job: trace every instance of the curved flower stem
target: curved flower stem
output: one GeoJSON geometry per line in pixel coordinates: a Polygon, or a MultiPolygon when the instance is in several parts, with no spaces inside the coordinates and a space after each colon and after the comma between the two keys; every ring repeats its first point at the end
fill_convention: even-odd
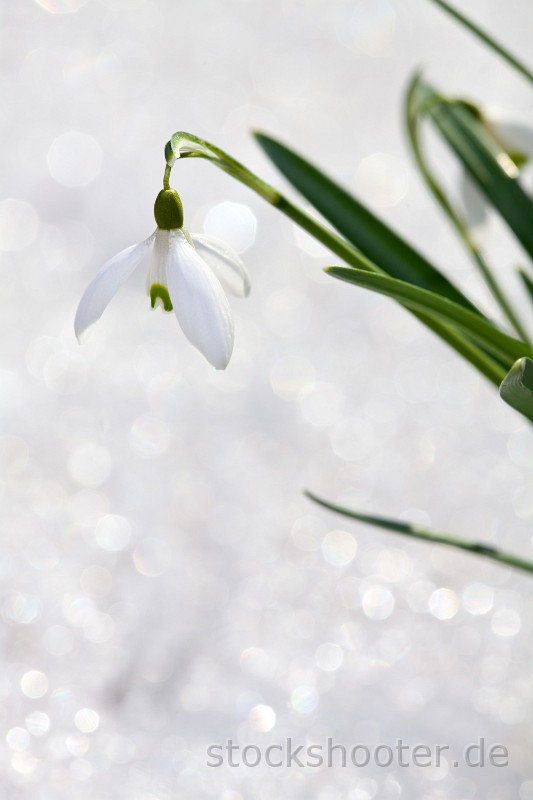
{"type": "Polygon", "coordinates": [[[510,324],[525,343],[530,344],[529,336],[493,273],[484,258],[480,249],[475,243],[465,222],[455,210],[428,164],[422,149],[419,136],[419,123],[432,104],[447,102],[429,87],[423,84],[420,75],[416,74],[409,86],[405,101],[405,113],[408,138],[415,161],[428,188],[456,231],[463,244],[476,264],[488,287],[510,324]]]}
{"type": "Polygon", "coordinates": [[[306,490],[305,495],[318,504],[331,511],[361,522],[397,533],[428,542],[445,545],[466,551],[514,568],[533,574],[533,562],[518,557],[486,544],[466,540],[444,533],[433,532],[408,523],[353,511],[321,499],[310,492],[306,490]]]}
{"type": "Polygon", "coordinates": [[[528,80],[533,83],[533,72],[515,57],[509,51],[457,10],[443,0],[433,0],[431,1],[454,18],[501,57],[528,80]]]}
{"type": "MultiPolygon", "coordinates": [[[[380,274],[386,274],[382,269],[333,231],[329,229],[297,207],[278,191],[218,147],[187,132],[176,132],[165,146],[165,155],[167,163],[165,174],[167,180],[177,159],[197,157],[206,159],[225,172],[251,189],[297,224],[351,266],[363,270],[380,274]]],[[[412,312],[415,316],[474,366],[495,385],[499,386],[507,371],[478,347],[453,328],[428,314],[420,312],[412,312]]]]}
{"type": "Polygon", "coordinates": [[[293,204],[278,191],[253,173],[218,147],[189,133],[179,132],[174,134],[166,146],[167,169],[172,167],[178,158],[198,157],[207,159],[216,166],[251,189],[272,205],[277,208],[335,253],[354,266],[369,271],[381,271],[368,259],[335,233],[322,225],[293,204]]]}
{"type": "Polygon", "coordinates": [[[167,164],[165,168],[165,171],[163,181],[163,187],[166,191],[170,189],[170,175],[172,167],[167,164]]]}

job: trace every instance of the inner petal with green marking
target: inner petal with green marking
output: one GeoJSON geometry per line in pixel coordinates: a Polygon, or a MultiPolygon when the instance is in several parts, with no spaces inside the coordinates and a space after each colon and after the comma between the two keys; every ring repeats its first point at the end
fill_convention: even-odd
{"type": "Polygon", "coordinates": [[[167,287],[160,284],[152,284],[150,287],[150,295],[151,307],[155,308],[159,301],[165,311],[169,312],[173,310],[173,306],[169,294],[167,287]]]}
{"type": "Polygon", "coordinates": [[[156,232],[148,276],[147,289],[150,297],[151,307],[161,306],[163,310],[169,312],[173,310],[173,307],[167,286],[167,264],[169,252],[170,236],[170,231],[158,229],[156,232]]]}

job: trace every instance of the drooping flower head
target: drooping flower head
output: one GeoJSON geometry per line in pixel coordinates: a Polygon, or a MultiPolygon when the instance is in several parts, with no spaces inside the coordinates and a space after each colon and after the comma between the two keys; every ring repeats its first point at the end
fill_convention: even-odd
{"type": "Polygon", "coordinates": [[[184,225],[182,204],[177,191],[165,187],[156,198],[154,212],[157,227],[154,233],[141,243],[127,248],[116,255],[104,265],[83,294],[75,316],[75,332],[78,339],[88,327],[98,320],[117,291],[141,264],[148,262],[147,288],[152,308],[159,306],[166,312],[174,312],[185,335],[216,369],[225,369],[231,357],[234,339],[234,328],[232,315],[225,291],[242,298],[249,293],[250,285],[246,268],[236,252],[221,240],[201,235],[189,234],[184,225]]]}

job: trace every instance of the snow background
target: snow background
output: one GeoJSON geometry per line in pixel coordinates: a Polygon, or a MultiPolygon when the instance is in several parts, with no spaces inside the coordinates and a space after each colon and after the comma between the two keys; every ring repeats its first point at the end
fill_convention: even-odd
{"type": "MultiPolygon", "coordinates": [[[[265,179],[293,194],[252,141],[251,128],[279,135],[349,187],[495,316],[494,304],[415,173],[402,130],[401,101],[408,79],[421,64],[435,84],[527,121],[533,104],[527,84],[431,4],[420,0],[195,0],[24,0],[0,5],[1,188],[0,449],[1,789],[8,800],[145,800],[274,798],[467,800],[533,797],[531,717],[532,589],[529,578],[469,556],[413,543],[344,520],[314,506],[301,494],[304,487],[348,505],[494,542],[532,558],[533,472],[531,432],[459,358],[392,302],[334,281],[321,270],[336,259],[242,185],[196,159],[175,165],[171,180],[182,196],[188,228],[220,235],[241,251],[253,278],[251,298],[235,302],[236,346],[228,371],[216,373],[186,341],[173,316],[149,311],[142,273],[122,289],[82,347],[74,339],[72,321],[80,294],[105,259],[152,233],[152,203],[162,184],[164,144],[175,130],[187,130],[220,145],[265,179]],[[283,743],[288,736],[298,743],[387,744],[449,744],[452,754],[440,768],[208,768],[205,747],[217,743],[283,743]],[[452,766],[479,737],[509,748],[508,768],[452,766]]],[[[528,0],[515,0],[511,16],[494,0],[471,0],[467,12],[527,60],[532,18],[528,0]]],[[[525,259],[499,221],[491,218],[479,233],[512,295],[520,291],[510,272],[525,259]]],[[[460,170],[435,141],[435,162],[459,195],[460,170]]]]}

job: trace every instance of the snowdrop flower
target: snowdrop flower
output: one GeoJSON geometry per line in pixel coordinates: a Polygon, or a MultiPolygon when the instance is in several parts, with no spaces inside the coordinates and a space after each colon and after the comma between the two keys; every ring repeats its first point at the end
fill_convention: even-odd
{"type": "Polygon", "coordinates": [[[98,320],[117,291],[143,262],[148,262],[147,288],[153,308],[159,305],[167,312],[174,311],[184,334],[215,368],[223,369],[227,366],[233,349],[234,331],[232,313],[224,290],[241,297],[247,296],[250,287],[248,273],[242,261],[232,248],[217,239],[189,233],[183,224],[183,211],[180,197],[174,189],[163,189],[155,200],[154,212],[157,228],[145,241],[127,248],[116,255],[104,265],[83,294],[76,313],[74,327],[78,340],[88,327],[98,320]]]}
{"type": "MultiPolygon", "coordinates": [[[[520,175],[523,184],[531,182],[531,171],[528,166],[533,158],[533,128],[521,121],[511,116],[504,110],[493,107],[480,109],[470,104],[471,111],[484,126],[489,134],[498,142],[502,149],[501,166],[509,177],[516,178],[520,175]]],[[[468,223],[472,226],[477,226],[485,222],[487,218],[487,201],[467,173],[462,171],[460,190],[468,223]]]]}
{"type": "Polygon", "coordinates": [[[499,142],[519,169],[533,158],[533,130],[531,126],[512,116],[504,110],[492,108],[483,111],[482,119],[488,129],[499,142]]]}

